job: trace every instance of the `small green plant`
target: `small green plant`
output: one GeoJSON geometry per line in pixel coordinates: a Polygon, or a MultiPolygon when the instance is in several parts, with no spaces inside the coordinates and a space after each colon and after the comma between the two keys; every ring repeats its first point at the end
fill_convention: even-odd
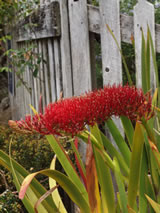
{"type": "MultiPolygon", "coordinates": [[[[27,17],[39,4],[38,0],[31,1],[29,0],[25,1],[21,0],[19,1],[0,1],[0,14],[1,18],[0,22],[0,58],[5,58],[5,64],[8,64],[6,65],[1,64],[3,65],[0,67],[0,72],[5,72],[3,71],[9,72],[13,72],[17,75],[18,81],[17,86],[21,86],[23,84],[29,93],[31,92],[31,89],[23,79],[23,73],[28,69],[34,77],[37,77],[39,68],[39,65],[42,60],[42,56],[33,50],[37,47],[34,45],[30,45],[28,40],[26,43],[24,48],[14,49],[10,49],[8,50],[6,49],[7,43],[10,39],[11,41],[11,36],[7,35],[4,35],[4,29],[7,24],[8,28],[16,24],[16,22],[27,17]]],[[[27,28],[33,27],[30,25],[25,25],[26,29],[27,28]]]]}

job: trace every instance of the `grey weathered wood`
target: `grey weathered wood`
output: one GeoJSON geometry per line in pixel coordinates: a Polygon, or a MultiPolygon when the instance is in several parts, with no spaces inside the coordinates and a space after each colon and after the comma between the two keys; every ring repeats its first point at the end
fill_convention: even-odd
{"type": "MultiPolygon", "coordinates": [[[[134,23],[133,16],[123,15],[125,14],[120,14],[120,23],[121,29],[120,27],[121,35],[121,40],[127,43],[132,43],[131,40],[131,36],[135,35],[134,34],[134,23]]],[[[89,30],[92,32],[99,34],[100,32],[100,14],[99,9],[100,8],[89,5],[88,6],[88,12],[89,26],[89,30]]],[[[155,49],[156,47],[156,52],[160,53],[160,26],[159,24],[155,24],[155,40],[156,44],[155,49]]]]}
{"type": "Polygon", "coordinates": [[[55,65],[56,81],[56,86],[57,100],[59,100],[61,95],[62,89],[62,76],[60,64],[60,48],[59,43],[57,39],[55,39],[53,43],[54,49],[54,57],[55,65]]]}
{"type": "Polygon", "coordinates": [[[50,89],[50,83],[49,78],[50,78],[49,74],[48,65],[48,58],[47,41],[45,40],[42,41],[43,57],[43,69],[44,75],[45,91],[45,95],[44,93],[45,97],[45,101],[46,99],[45,105],[48,105],[50,102],[50,92],[49,87],[50,89]]]}
{"type": "Polygon", "coordinates": [[[17,41],[22,41],[27,40],[38,39],[42,38],[55,37],[60,36],[60,13],[59,4],[56,0],[55,2],[53,2],[37,9],[30,15],[23,20],[20,21],[18,25],[17,23],[16,29],[17,27],[17,41]],[[28,25],[31,27],[26,27],[26,25],[28,25]]]}
{"type": "Polygon", "coordinates": [[[91,6],[93,5],[89,5],[87,6],[88,12],[88,17],[89,29],[90,31],[95,33],[100,34],[100,14],[99,7],[91,6]]]}
{"type": "MultiPolygon", "coordinates": [[[[35,101],[35,108],[38,112],[39,108],[38,110],[39,106],[39,99],[38,88],[38,84],[37,77],[36,79],[33,75],[34,87],[35,101]]],[[[38,52],[37,51],[37,47],[34,47],[34,53],[38,52]]],[[[36,62],[36,61],[34,58],[32,62],[33,64],[33,66],[36,62]]],[[[35,45],[35,41],[34,42],[33,40],[32,45],[35,45]]],[[[33,74],[33,69],[32,72],[33,74]]]]}
{"type": "MultiPolygon", "coordinates": [[[[38,69],[38,73],[36,78],[37,86],[37,93],[38,105],[38,109],[37,109],[39,112],[39,108],[40,94],[41,96],[40,89],[40,72],[38,69]]],[[[34,49],[35,53],[35,54],[39,54],[38,46],[38,42],[36,40],[35,43],[35,51],[34,49]]],[[[37,63],[35,59],[34,63],[37,63]]]]}
{"type": "MultiPolygon", "coordinates": [[[[142,31],[143,29],[145,39],[147,39],[147,27],[149,27],[152,37],[154,45],[155,47],[155,29],[154,10],[154,6],[150,3],[145,0],[139,0],[135,7],[134,8],[134,30],[135,46],[136,64],[136,85],[141,88],[142,87],[141,64],[141,51],[142,35],[142,31]]],[[[155,88],[155,78],[153,64],[151,59],[151,71],[150,75],[151,87],[154,88],[155,88]]]]}
{"type": "MultiPolygon", "coordinates": [[[[45,104],[45,92],[44,79],[43,64],[42,60],[40,63],[40,71],[39,69],[40,77],[40,92],[42,96],[42,108],[44,108],[45,104]]],[[[42,52],[43,54],[42,42],[40,39],[38,42],[38,51],[40,55],[41,53],[42,59],[43,61],[43,57],[42,52]]]]}
{"type": "Polygon", "coordinates": [[[101,42],[102,60],[103,80],[104,85],[111,84],[111,85],[115,83],[116,84],[122,83],[122,66],[120,53],[114,40],[111,34],[108,30],[106,26],[108,24],[115,36],[120,46],[121,41],[120,34],[120,21],[119,4],[119,0],[111,0],[113,1],[107,0],[100,0],[100,4],[101,24],[100,28],[101,38],[101,42]]]}
{"type": "MultiPolygon", "coordinates": [[[[131,37],[134,33],[133,24],[133,17],[128,15],[120,14],[120,24],[121,40],[128,43],[131,43],[131,37]]],[[[101,23],[99,7],[95,7],[95,6],[88,5],[88,13],[89,25],[89,29],[90,31],[95,33],[100,34],[100,23],[101,23]]]]}
{"type": "Polygon", "coordinates": [[[89,41],[88,22],[87,11],[86,0],[80,1],[69,0],[69,19],[70,23],[71,41],[72,64],[73,72],[73,79],[74,95],[78,95],[87,91],[91,89],[91,71],[90,62],[89,45],[89,41]]]}
{"type": "Polygon", "coordinates": [[[48,57],[49,61],[49,65],[50,79],[51,89],[50,87],[51,91],[51,102],[55,102],[56,100],[56,86],[55,71],[55,65],[54,58],[53,43],[52,39],[48,39],[48,51],[49,59],[48,57]]]}
{"type": "Polygon", "coordinates": [[[61,64],[62,76],[63,92],[63,96],[66,97],[71,97],[73,94],[72,76],[71,61],[71,54],[70,45],[69,30],[68,11],[68,0],[58,0],[58,1],[60,5],[61,23],[61,33],[60,40],[61,58],[61,64]]]}

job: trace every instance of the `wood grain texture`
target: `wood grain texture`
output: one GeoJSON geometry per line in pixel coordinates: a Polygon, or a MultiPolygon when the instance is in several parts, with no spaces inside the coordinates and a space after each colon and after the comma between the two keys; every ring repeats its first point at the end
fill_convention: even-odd
{"type": "Polygon", "coordinates": [[[45,90],[44,88],[45,92],[44,90],[45,94],[44,92],[45,100],[45,105],[48,105],[50,102],[50,78],[48,66],[48,50],[47,45],[47,41],[46,39],[42,41],[43,57],[43,70],[44,76],[43,74],[44,78],[44,86],[45,90]]]}
{"type": "Polygon", "coordinates": [[[69,17],[68,10],[68,0],[58,0],[58,1],[60,5],[61,23],[61,32],[60,41],[61,59],[61,67],[62,75],[63,93],[63,97],[70,97],[73,95],[73,91],[72,72],[71,58],[70,39],[69,24],[68,15],[69,17]]]}
{"type": "Polygon", "coordinates": [[[70,28],[71,36],[70,34],[71,42],[72,66],[73,72],[73,79],[74,95],[78,95],[87,91],[91,89],[91,70],[90,63],[89,42],[89,37],[88,24],[87,9],[86,0],[80,1],[69,0],[69,16],[70,28]]]}
{"type": "Polygon", "coordinates": [[[51,37],[55,37],[60,36],[60,13],[59,4],[57,1],[49,4],[44,5],[41,7],[35,10],[32,14],[28,16],[24,19],[19,22],[16,27],[17,31],[17,41],[21,41],[28,40],[46,38],[51,37]],[[27,26],[28,24],[28,28],[27,26]]]}
{"type": "Polygon", "coordinates": [[[51,102],[55,102],[57,98],[56,93],[56,87],[55,68],[54,53],[53,46],[53,42],[52,38],[49,38],[48,41],[48,51],[49,59],[48,57],[49,63],[48,61],[49,65],[50,79],[51,89],[50,87],[51,93],[51,102]]]}
{"type": "Polygon", "coordinates": [[[56,81],[56,90],[57,100],[61,99],[60,98],[60,97],[62,90],[62,77],[61,66],[60,49],[59,42],[56,38],[54,41],[53,48],[54,46],[54,59],[55,65],[56,81]]]}
{"type": "Polygon", "coordinates": [[[120,21],[119,4],[119,0],[111,0],[113,1],[107,0],[100,0],[100,14],[101,22],[100,29],[101,41],[102,61],[103,81],[104,86],[105,85],[111,84],[117,84],[122,83],[122,66],[120,53],[114,40],[111,34],[108,30],[106,26],[106,25],[110,25],[109,26],[117,40],[120,46],[121,42],[120,33],[120,21]]]}
{"type": "MultiPolygon", "coordinates": [[[[132,44],[131,43],[131,36],[134,36],[134,20],[133,16],[129,16],[124,14],[120,14],[120,27],[121,37],[121,41],[132,44]]],[[[93,7],[95,6],[88,5],[88,13],[89,25],[89,29],[90,31],[95,33],[100,34],[100,12],[98,7],[93,7]]],[[[155,49],[156,47],[156,52],[160,53],[160,24],[155,24],[155,40],[156,44],[155,49]]]]}

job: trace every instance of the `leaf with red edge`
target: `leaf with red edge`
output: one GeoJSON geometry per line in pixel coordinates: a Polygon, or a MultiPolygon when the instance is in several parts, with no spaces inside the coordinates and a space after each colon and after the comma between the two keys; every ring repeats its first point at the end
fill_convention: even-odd
{"type": "Polygon", "coordinates": [[[88,142],[86,154],[86,172],[87,184],[87,188],[89,200],[89,202],[91,210],[92,213],[100,213],[101,211],[101,201],[100,197],[98,181],[96,168],[95,161],[94,157],[91,143],[90,138],[88,138],[88,142]]]}

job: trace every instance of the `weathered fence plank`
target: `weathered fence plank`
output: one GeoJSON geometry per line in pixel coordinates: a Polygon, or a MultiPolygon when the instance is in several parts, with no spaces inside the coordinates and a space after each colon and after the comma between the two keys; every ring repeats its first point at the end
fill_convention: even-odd
{"type": "Polygon", "coordinates": [[[50,102],[50,83],[49,78],[50,78],[49,74],[48,63],[48,55],[47,48],[47,44],[46,40],[44,40],[42,41],[43,57],[43,69],[44,77],[45,93],[43,94],[45,97],[45,105],[48,105],[50,102]]]}
{"type": "Polygon", "coordinates": [[[56,101],[56,80],[55,75],[56,77],[55,72],[55,66],[54,57],[53,52],[54,54],[53,45],[53,41],[50,37],[48,40],[48,51],[49,59],[48,57],[49,61],[49,67],[50,77],[51,89],[50,87],[51,91],[51,101],[54,102],[56,101]]]}
{"type": "Polygon", "coordinates": [[[61,78],[62,80],[62,75],[60,67],[60,59],[61,61],[60,56],[59,44],[58,40],[54,40],[54,57],[55,65],[56,81],[56,86],[57,100],[61,99],[60,98],[60,95],[62,91],[62,82],[61,78]]]}
{"type": "MultiPolygon", "coordinates": [[[[136,64],[136,84],[138,88],[142,87],[141,80],[142,79],[141,72],[141,52],[142,34],[142,29],[146,40],[147,38],[147,27],[149,27],[152,37],[154,45],[155,47],[155,27],[154,12],[154,8],[153,4],[150,3],[145,0],[139,0],[137,4],[134,8],[134,30],[135,46],[136,64]]],[[[150,77],[151,87],[154,88],[155,88],[155,79],[153,66],[152,59],[151,62],[151,70],[150,77]]]]}
{"type": "Polygon", "coordinates": [[[49,4],[43,6],[35,10],[31,15],[26,17],[25,19],[21,20],[17,26],[17,41],[21,41],[35,39],[39,39],[51,37],[55,37],[60,36],[60,14],[59,3],[56,1],[49,4]],[[29,27],[26,26],[29,25],[29,27]]]}
{"type": "Polygon", "coordinates": [[[87,9],[86,0],[80,1],[69,0],[69,16],[70,28],[70,32],[72,32],[70,36],[71,38],[71,47],[72,61],[73,77],[73,81],[74,95],[78,95],[85,92],[89,90],[91,90],[91,70],[90,63],[89,42],[89,37],[88,24],[87,9]]]}
{"type": "Polygon", "coordinates": [[[58,1],[60,5],[61,23],[61,32],[60,41],[61,59],[61,64],[62,76],[63,92],[63,96],[66,97],[71,97],[73,94],[73,88],[72,75],[71,56],[70,41],[69,32],[68,7],[68,0],[58,0],[58,1]]]}
{"type": "Polygon", "coordinates": [[[120,53],[114,40],[111,34],[108,30],[106,26],[108,24],[110,28],[114,34],[120,46],[121,39],[120,36],[120,21],[119,4],[119,0],[111,0],[113,1],[107,0],[100,0],[100,4],[101,24],[100,30],[101,38],[101,42],[102,60],[103,80],[104,85],[117,83],[116,84],[122,83],[122,66],[120,53]]]}
{"type": "MultiPolygon", "coordinates": [[[[42,97],[42,108],[44,108],[45,104],[45,93],[44,78],[43,66],[43,62],[42,60],[40,63],[40,90],[42,97]]],[[[42,52],[43,54],[42,42],[40,39],[38,42],[38,46],[39,54],[41,54],[42,58],[43,61],[43,55],[42,52]]]]}

